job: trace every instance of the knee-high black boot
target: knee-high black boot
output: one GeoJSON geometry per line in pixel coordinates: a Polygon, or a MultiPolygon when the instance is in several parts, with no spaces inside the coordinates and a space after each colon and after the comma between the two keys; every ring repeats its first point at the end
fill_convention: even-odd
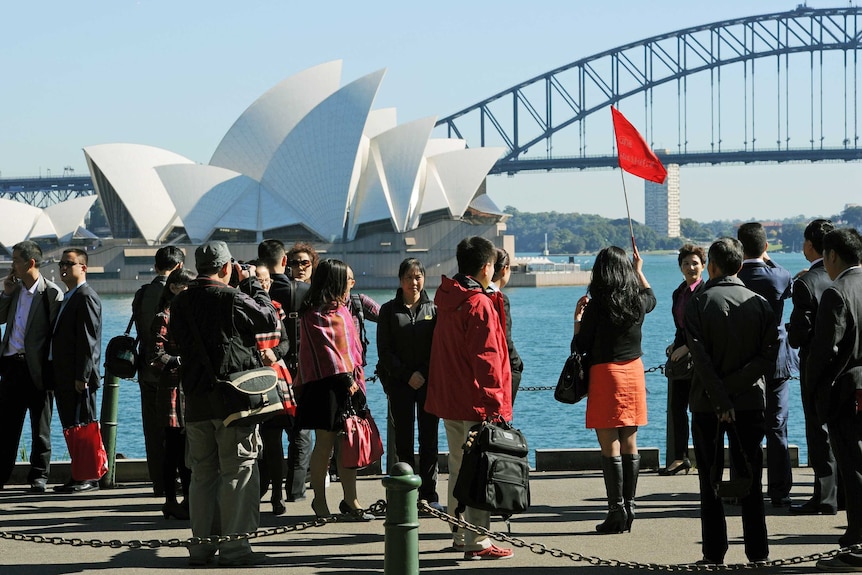
{"type": "Polygon", "coordinates": [[[626,530],[631,532],[631,526],[635,518],[635,501],[636,491],[639,473],[639,469],[641,456],[638,454],[622,454],[622,466],[623,486],[622,491],[624,502],[624,506],[627,517],[626,530]]]}
{"type": "Polygon", "coordinates": [[[602,457],[602,467],[608,502],[608,513],[604,521],[596,526],[596,531],[600,533],[622,533],[627,526],[627,516],[624,506],[624,502],[622,494],[623,484],[623,470],[622,457],[617,456],[613,457],[602,457]]]}

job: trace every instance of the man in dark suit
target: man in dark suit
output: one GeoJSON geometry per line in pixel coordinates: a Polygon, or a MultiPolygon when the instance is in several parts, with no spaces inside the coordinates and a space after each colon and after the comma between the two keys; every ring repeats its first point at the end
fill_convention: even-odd
{"type": "Polygon", "coordinates": [[[138,347],[138,382],[141,394],[141,414],[148,471],[155,495],[163,497],[165,490],[163,483],[164,419],[159,416],[157,393],[161,372],[150,365],[155,349],[155,336],[151,327],[156,314],[162,310],[157,309],[168,275],[175,269],[182,267],[184,260],[184,252],[178,246],[164,246],[156,251],[154,265],[156,276],[151,282],[138,289],[133,299],[132,310],[139,342],[138,347]]]}
{"type": "Polygon", "coordinates": [[[771,307],[766,300],[746,287],[736,276],[742,265],[743,255],[741,243],[734,238],[721,238],[712,244],[708,253],[709,280],[703,289],[689,301],[685,313],[685,329],[694,367],[690,399],[693,437],[698,469],[701,513],[703,564],[722,564],[728,547],[726,520],[722,500],[714,491],[712,481],[713,469],[720,478],[725,461],[716,453],[723,453],[724,436],[727,431],[733,461],[739,466],[743,452],[751,468],[751,483],[746,494],[740,498],[745,553],[750,562],[768,559],[768,542],[761,482],[763,461],[761,445],[764,435],[765,385],[774,370],[778,343],[777,327],[771,307]]]}
{"type": "MultiPolygon", "coordinates": [[[[289,351],[284,359],[292,377],[296,380],[297,375],[299,340],[299,308],[308,291],[309,284],[289,278],[285,273],[288,263],[287,252],[283,243],[275,239],[267,239],[258,245],[258,257],[270,271],[272,283],[269,290],[270,298],[280,304],[286,315],[284,322],[289,342],[289,351]]],[[[290,415],[279,415],[261,425],[261,434],[271,434],[267,444],[281,446],[281,433],[286,432],[288,439],[287,471],[284,481],[287,501],[292,502],[306,499],[306,477],[310,462],[312,447],[311,430],[295,429],[295,418],[290,415]]],[[[275,493],[276,488],[281,489],[281,478],[270,477],[273,487],[272,499],[274,511],[282,509],[281,500],[281,493],[275,493]]],[[[261,466],[276,469],[274,462],[276,458],[283,460],[283,451],[276,449],[275,452],[264,452],[264,461],[271,464],[261,466]]]]}
{"type": "MultiPolygon", "coordinates": [[[[846,501],[847,529],[839,539],[839,546],[846,547],[862,543],[862,431],[862,266],[862,237],[857,230],[844,228],[831,231],[823,239],[824,266],[833,283],[823,293],[818,307],[815,331],[808,358],[807,375],[814,389],[817,416],[827,424],[830,439],[843,480],[846,501]]],[[[862,572],[862,552],[857,551],[818,561],[817,566],[821,570],[837,572],[862,572]]]]}
{"type": "MultiPolygon", "coordinates": [[[[97,419],[96,392],[100,384],[99,363],[101,352],[101,302],[97,294],[86,282],[86,275],[88,258],[85,251],[70,247],[64,251],[58,264],[62,281],[68,289],[62,302],[54,328],[49,355],[50,367],[53,371],[57,409],[63,428],[97,419]]],[[[53,487],[55,491],[62,493],[74,493],[97,490],[99,477],[77,478],[71,477],[65,484],[53,487]]]]}
{"type": "Polygon", "coordinates": [[[737,236],[743,247],[744,257],[743,264],[737,276],[749,289],[765,298],[772,308],[779,335],[778,355],[773,373],[767,378],[766,391],[765,429],[767,452],[767,495],[775,507],[789,505],[791,501],[789,496],[792,486],[792,469],[789,452],[787,429],[789,410],[789,379],[796,366],[796,353],[786,345],[786,333],[783,323],[784,300],[791,297],[792,287],[791,275],[787,270],[772,261],[767,254],[768,244],[764,227],[756,221],[740,225],[737,236]]]}
{"type": "Polygon", "coordinates": [[[804,232],[803,254],[811,264],[809,270],[798,276],[793,285],[793,308],[788,326],[788,341],[791,346],[799,349],[800,367],[801,400],[804,414],[809,467],[813,470],[815,478],[813,496],[804,503],[791,505],[789,513],[802,515],[823,514],[833,515],[837,513],[838,491],[838,469],[830,443],[827,426],[818,419],[815,409],[814,389],[807,375],[808,357],[813,339],[818,305],[824,290],[832,283],[823,264],[823,237],[835,228],[829,220],[817,219],[808,224],[804,232]]]}
{"type": "Polygon", "coordinates": [[[41,247],[31,241],[24,241],[13,246],[11,271],[4,281],[3,291],[0,295],[0,323],[6,326],[0,349],[0,403],[3,413],[0,423],[0,490],[9,479],[14,468],[25,417],[29,409],[32,441],[28,479],[31,492],[40,493],[45,492],[51,457],[51,422],[53,411],[53,392],[43,385],[42,369],[53,324],[63,298],[63,293],[59,287],[42,276],[39,269],[43,259],[41,247]]]}

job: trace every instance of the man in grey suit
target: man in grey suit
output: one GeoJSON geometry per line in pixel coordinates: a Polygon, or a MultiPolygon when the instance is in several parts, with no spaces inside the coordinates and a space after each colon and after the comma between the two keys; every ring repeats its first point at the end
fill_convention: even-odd
{"type": "MultiPolygon", "coordinates": [[[[86,282],[86,275],[88,258],[85,251],[70,247],[64,251],[59,262],[61,280],[68,289],[61,305],[54,327],[49,354],[50,366],[54,377],[56,405],[61,424],[65,428],[81,423],[85,423],[97,419],[96,392],[100,384],[99,363],[101,352],[101,302],[97,294],[86,282]]],[[[65,484],[56,486],[54,490],[61,493],[73,493],[98,490],[98,478],[70,478],[65,484]]]]}
{"type": "Polygon", "coordinates": [[[26,412],[29,410],[32,439],[28,480],[32,492],[40,493],[45,491],[51,456],[50,428],[53,411],[53,392],[43,384],[42,369],[52,326],[64,295],[57,285],[43,277],[39,271],[43,256],[41,248],[33,241],[23,241],[12,247],[12,269],[4,280],[3,291],[0,295],[0,324],[7,325],[0,347],[0,403],[3,413],[0,423],[0,490],[9,479],[15,466],[26,412]]]}
{"type": "MultiPolygon", "coordinates": [[[[843,481],[846,502],[847,528],[838,541],[842,548],[862,543],[862,413],[862,265],[862,237],[856,229],[843,228],[831,231],[823,238],[823,259],[826,270],[833,283],[822,294],[816,317],[815,331],[808,358],[807,373],[814,390],[817,415],[827,425],[830,440],[843,481]]],[[[862,572],[862,552],[857,551],[818,561],[817,566],[820,570],[836,572],[862,572]]]]}

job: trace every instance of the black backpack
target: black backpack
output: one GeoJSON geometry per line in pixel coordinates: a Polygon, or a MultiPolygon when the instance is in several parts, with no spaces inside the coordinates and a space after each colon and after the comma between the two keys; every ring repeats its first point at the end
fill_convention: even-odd
{"type": "Polygon", "coordinates": [[[499,420],[478,423],[471,428],[463,448],[464,455],[453,493],[459,504],[456,514],[461,513],[466,505],[508,518],[513,514],[526,511],[530,504],[528,449],[526,440],[522,433],[507,422],[499,420]]]}

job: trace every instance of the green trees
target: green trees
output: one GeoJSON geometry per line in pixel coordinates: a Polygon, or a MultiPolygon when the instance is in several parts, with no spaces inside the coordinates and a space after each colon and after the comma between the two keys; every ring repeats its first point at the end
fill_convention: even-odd
{"type": "MultiPolygon", "coordinates": [[[[631,245],[628,219],[609,219],[593,214],[547,212],[523,212],[509,205],[504,211],[511,216],[507,223],[509,233],[516,236],[517,251],[541,253],[544,248],[546,233],[549,251],[556,254],[570,254],[597,251],[611,244],[627,248],[631,245]]],[[[735,237],[737,228],[742,221],[715,221],[703,223],[687,218],[681,218],[681,238],[660,237],[656,232],[637,222],[632,223],[639,250],[675,250],[687,241],[706,246],[716,238],[724,236],[735,237]]],[[[781,220],[781,228],[770,230],[770,246],[779,246],[786,251],[800,251],[802,246],[804,227],[814,218],[801,215],[781,220]]],[[[862,206],[848,206],[841,214],[830,217],[842,226],[862,227],[862,206]]]]}

